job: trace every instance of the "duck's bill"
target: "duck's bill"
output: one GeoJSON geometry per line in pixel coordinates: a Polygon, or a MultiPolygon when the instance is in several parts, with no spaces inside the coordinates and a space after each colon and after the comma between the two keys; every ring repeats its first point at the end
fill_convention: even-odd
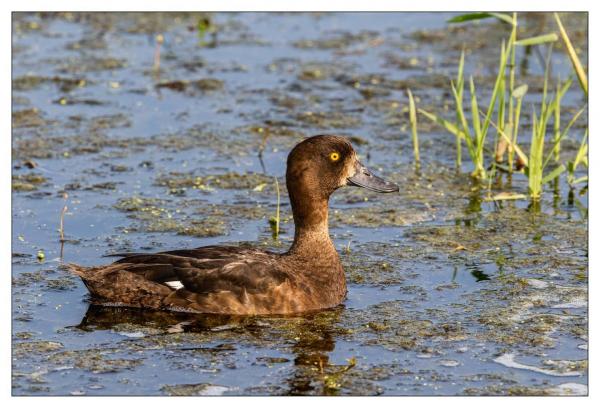
{"type": "Polygon", "coordinates": [[[373,174],[363,165],[359,162],[357,162],[357,170],[354,176],[348,178],[348,185],[351,185],[365,188],[377,192],[384,193],[399,192],[399,186],[373,174]]]}

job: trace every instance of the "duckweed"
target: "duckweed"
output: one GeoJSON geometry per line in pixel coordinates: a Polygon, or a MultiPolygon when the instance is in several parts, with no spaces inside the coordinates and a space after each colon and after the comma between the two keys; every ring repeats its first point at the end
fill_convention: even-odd
{"type": "Polygon", "coordinates": [[[35,108],[30,108],[32,109],[28,109],[12,112],[12,123],[13,127],[18,128],[29,128],[33,127],[35,128],[43,126],[47,124],[46,120],[43,119],[39,110],[35,108]]]}
{"type": "Polygon", "coordinates": [[[13,79],[12,84],[13,90],[22,91],[29,91],[46,84],[55,84],[61,92],[67,93],[79,88],[86,86],[87,82],[84,78],[73,78],[56,76],[52,77],[47,77],[32,75],[25,75],[13,79]]]}

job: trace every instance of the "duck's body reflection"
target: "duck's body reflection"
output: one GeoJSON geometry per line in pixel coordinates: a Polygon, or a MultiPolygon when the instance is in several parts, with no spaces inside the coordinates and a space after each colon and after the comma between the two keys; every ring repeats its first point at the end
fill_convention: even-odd
{"type": "MultiPolygon", "coordinates": [[[[121,307],[109,307],[91,304],[77,328],[86,331],[120,329],[125,325],[138,326],[160,330],[160,335],[166,336],[181,332],[194,333],[215,334],[215,339],[222,340],[222,336],[218,334],[224,330],[234,330],[236,334],[231,337],[237,344],[219,345],[225,350],[236,350],[232,346],[238,344],[243,345],[246,338],[264,340],[268,342],[280,338],[278,349],[287,349],[294,354],[292,369],[288,378],[282,379],[274,393],[295,395],[306,394],[327,394],[337,392],[327,388],[324,379],[328,371],[335,371],[337,367],[329,366],[330,354],[335,350],[335,336],[340,315],[343,310],[343,306],[316,313],[291,316],[246,317],[242,316],[175,313],[167,311],[158,311],[121,307]]],[[[214,349],[199,343],[198,349],[214,349]]],[[[192,348],[187,347],[180,349],[184,352],[192,348]]],[[[271,393],[267,389],[257,393],[271,393]]],[[[235,377],[235,371],[230,374],[235,377]]]]}
{"type": "Polygon", "coordinates": [[[185,331],[207,330],[228,324],[243,322],[244,317],[221,315],[210,315],[179,313],[169,311],[151,310],[147,310],[136,308],[103,306],[95,304],[90,304],[87,311],[81,322],[76,328],[87,331],[102,330],[108,330],[118,325],[127,324],[145,326],[149,326],[160,329],[169,330],[167,329],[181,324],[185,331]]]}

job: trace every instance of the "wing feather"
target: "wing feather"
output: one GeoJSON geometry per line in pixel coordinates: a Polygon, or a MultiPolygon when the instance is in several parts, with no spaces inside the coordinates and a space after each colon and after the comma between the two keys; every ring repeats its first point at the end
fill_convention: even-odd
{"type": "Polygon", "coordinates": [[[270,287],[279,285],[289,278],[288,274],[283,271],[274,260],[273,254],[258,250],[223,246],[209,246],[187,250],[178,250],[152,254],[134,254],[118,260],[114,264],[127,264],[126,270],[142,276],[151,281],[162,283],[177,281],[181,282],[185,290],[198,294],[205,294],[224,291],[229,291],[241,296],[243,290],[250,294],[263,292],[270,287]]]}

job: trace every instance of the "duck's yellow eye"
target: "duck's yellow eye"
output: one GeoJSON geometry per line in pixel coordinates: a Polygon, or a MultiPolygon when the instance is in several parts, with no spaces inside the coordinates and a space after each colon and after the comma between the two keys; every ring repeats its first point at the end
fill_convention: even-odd
{"type": "Polygon", "coordinates": [[[330,160],[336,162],[334,161],[338,161],[340,157],[339,153],[335,152],[331,152],[329,156],[330,160]]]}

